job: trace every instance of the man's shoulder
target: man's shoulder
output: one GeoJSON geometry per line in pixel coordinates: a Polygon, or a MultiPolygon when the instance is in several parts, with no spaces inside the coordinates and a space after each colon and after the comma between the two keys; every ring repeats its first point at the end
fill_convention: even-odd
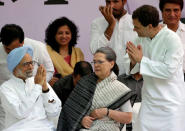
{"type": "Polygon", "coordinates": [[[4,49],[2,42],[0,42],[0,57],[2,62],[2,59],[6,59],[7,55],[7,54],[4,49]]]}
{"type": "Polygon", "coordinates": [[[31,46],[35,49],[35,48],[40,49],[41,46],[41,48],[45,47],[45,44],[40,41],[34,40],[26,37],[24,40],[24,44],[26,45],[30,45],[31,46]]]}
{"type": "Polygon", "coordinates": [[[65,77],[60,79],[55,83],[53,88],[59,88],[63,89],[67,88],[73,84],[73,79],[72,75],[69,75],[65,76],[65,77]]]}
{"type": "Polygon", "coordinates": [[[0,42],[0,52],[3,52],[1,51],[5,52],[2,42],[0,42]]]}
{"type": "Polygon", "coordinates": [[[39,41],[28,38],[25,38],[24,43],[24,45],[28,45],[32,47],[34,52],[34,56],[39,57],[37,58],[47,59],[49,58],[46,58],[45,54],[47,53],[46,45],[39,41]],[[45,57],[43,57],[44,55],[45,57]]]}
{"type": "Polygon", "coordinates": [[[107,22],[104,17],[98,17],[92,21],[92,23],[101,24],[105,24],[106,23],[107,25],[107,22]]]}
{"type": "Polygon", "coordinates": [[[133,23],[132,16],[131,15],[127,13],[128,14],[126,14],[123,16],[121,18],[119,22],[121,23],[123,27],[126,27],[130,29],[134,32],[133,29],[134,25],[133,27],[133,23]]]}
{"type": "Polygon", "coordinates": [[[163,27],[163,28],[161,32],[158,36],[158,40],[159,38],[163,44],[166,48],[174,49],[183,48],[182,46],[183,46],[180,38],[177,33],[167,28],[167,26],[163,27]]]}
{"type": "Polygon", "coordinates": [[[184,33],[185,31],[185,24],[181,22],[179,24],[179,29],[183,31],[184,33]]]}
{"type": "Polygon", "coordinates": [[[10,79],[2,83],[0,87],[1,92],[4,92],[8,90],[12,90],[16,89],[14,88],[16,84],[14,80],[11,78],[10,79]]]}
{"type": "Polygon", "coordinates": [[[73,78],[71,73],[70,75],[68,75],[62,78],[61,80],[66,81],[74,79],[73,78]]]}
{"type": "Polygon", "coordinates": [[[158,37],[166,38],[170,37],[168,38],[172,38],[173,36],[177,36],[178,37],[177,33],[168,28],[167,25],[163,25],[162,29],[158,32],[158,37]]]}

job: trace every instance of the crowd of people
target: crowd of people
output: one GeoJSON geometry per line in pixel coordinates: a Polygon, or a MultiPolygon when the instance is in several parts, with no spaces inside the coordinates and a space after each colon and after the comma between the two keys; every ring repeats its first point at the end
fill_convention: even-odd
{"type": "Polygon", "coordinates": [[[185,25],[180,21],[182,9],[184,4],[183,0],[159,0],[159,7],[162,14],[162,21],[160,22],[158,9],[150,5],[143,5],[135,10],[132,14],[128,14],[124,6],[128,0],[105,0],[105,6],[100,6],[99,10],[103,16],[92,21],[91,30],[90,50],[93,55],[93,59],[91,63],[85,61],[85,56],[80,48],[75,47],[78,41],[79,35],[79,31],[77,25],[71,20],[66,17],[60,17],[51,22],[46,29],[45,34],[45,44],[39,41],[33,40],[24,36],[24,31],[19,25],[13,24],[7,24],[2,27],[0,33],[0,131],[119,131],[123,130],[132,131],[185,131],[185,86],[184,82],[185,70],[185,25]]]}

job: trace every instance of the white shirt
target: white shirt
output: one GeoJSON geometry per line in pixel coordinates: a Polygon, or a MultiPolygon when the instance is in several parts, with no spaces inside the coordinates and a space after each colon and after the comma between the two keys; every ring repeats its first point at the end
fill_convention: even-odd
{"type": "MultiPolygon", "coordinates": [[[[184,114],[185,106],[185,89],[182,64],[183,66],[183,49],[182,44],[180,39],[175,32],[169,30],[165,25],[152,40],[149,38],[139,38],[136,44],[141,44],[143,51],[143,56],[140,64],[138,64],[132,69],[130,73],[134,74],[134,73],[138,71],[142,74],[144,81],[142,91],[142,102],[141,107],[138,118],[134,126],[134,131],[148,131],[149,128],[152,131],[184,131],[185,129],[184,122],[185,124],[185,112],[184,114]]],[[[125,56],[125,67],[127,67],[127,73],[129,73],[130,63],[128,59],[127,60],[125,56]]]]}
{"type": "Polygon", "coordinates": [[[126,42],[134,40],[137,36],[136,32],[133,31],[133,27],[132,20],[131,16],[128,13],[121,17],[119,21],[116,21],[116,25],[115,27],[111,38],[110,41],[104,36],[104,33],[108,25],[107,21],[103,17],[95,19],[92,23],[91,28],[91,34],[90,49],[93,54],[94,54],[97,49],[101,47],[105,47],[108,46],[114,50],[117,56],[117,62],[120,72],[119,70],[119,74],[124,74],[125,72],[125,70],[123,66],[123,57],[125,54],[126,46],[126,42]]]}
{"type": "MultiPolygon", "coordinates": [[[[44,65],[45,69],[46,67],[47,75],[47,81],[48,81],[53,77],[54,69],[53,64],[49,55],[46,48],[45,44],[42,43],[42,42],[34,40],[27,38],[25,38],[24,41],[24,45],[30,45],[33,49],[33,60],[35,60],[40,64],[44,65]]],[[[8,81],[6,80],[10,79],[11,74],[8,69],[7,67],[7,63],[6,59],[7,57],[7,53],[5,51],[2,43],[0,43],[0,53],[1,51],[0,56],[0,86],[4,81],[8,81]]],[[[35,63],[33,74],[34,73],[35,76],[37,69],[38,65],[36,64],[35,63]]]]}
{"type": "MultiPolygon", "coordinates": [[[[185,53],[185,24],[184,24],[181,22],[179,22],[179,26],[176,32],[180,38],[182,42],[184,51],[185,53]]],[[[183,66],[183,70],[185,74],[185,54],[183,58],[183,64],[184,62],[183,66]]]]}
{"type": "Polygon", "coordinates": [[[47,119],[48,116],[54,116],[58,115],[61,109],[61,102],[53,90],[48,84],[49,89],[50,89],[48,93],[42,93],[42,89],[41,85],[37,84],[34,83],[34,77],[28,78],[25,83],[22,79],[20,79],[14,76],[11,76],[13,77],[9,80],[3,83],[0,88],[0,94],[1,98],[2,106],[5,111],[5,130],[10,131],[12,130],[10,129],[20,129],[25,131],[29,130],[30,131],[36,131],[37,127],[39,127],[39,130],[43,131],[43,129],[47,128],[47,131],[51,131],[54,127],[54,125],[50,123],[47,119]],[[48,102],[51,101],[54,100],[53,102],[48,102]]]}

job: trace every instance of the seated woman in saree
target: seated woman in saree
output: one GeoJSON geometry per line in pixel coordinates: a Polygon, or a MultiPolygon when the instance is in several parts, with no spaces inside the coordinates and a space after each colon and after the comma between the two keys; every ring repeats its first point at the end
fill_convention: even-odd
{"type": "Polygon", "coordinates": [[[93,60],[95,74],[94,72],[90,75],[82,77],[78,82],[76,86],[64,105],[60,115],[58,124],[57,131],[89,131],[120,131],[120,123],[130,123],[132,119],[132,109],[130,101],[131,97],[135,94],[131,90],[122,83],[117,80],[117,75],[119,71],[118,67],[116,63],[116,54],[111,48],[107,47],[101,47],[95,52],[93,60]]]}

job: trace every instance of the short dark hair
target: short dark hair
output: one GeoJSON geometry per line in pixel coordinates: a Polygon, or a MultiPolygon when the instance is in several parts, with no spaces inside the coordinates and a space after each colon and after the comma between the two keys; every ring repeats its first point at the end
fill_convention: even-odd
{"type": "Polygon", "coordinates": [[[119,69],[117,64],[116,63],[116,55],[112,48],[108,47],[102,47],[98,49],[97,49],[95,53],[96,54],[97,53],[101,53],[105,54],[106,58],[106,60],[110,61],[108,62],[114,61],[114,63],[115,63],[113,68],[110,70],[114,71],[114,72],[117,76],[119,73],[119,69]]]}
{"type": "Polygon", "coordinates": [[[159,0],[159,7],[162,13],[163,12],[164,7],[166,3],[169,3],[176,4],[180,5],[181,10],[182,10],[184,5],[184,1],[182,0],[159,0]]]}
{"type": "Polygon", "coordinates": [[[45,32],[45,41],[49,46],[50,44],[51,48],[57,52],[59,52],[59,45],[56,40],[55,37],[56,34],[58,29],[59,29],[59,27],[67,25],[69,28],[72,34],[71,41],[69,43],[69,54],[73,53],[72,52],[72,47],[76,45],[77,44],[78,36],[79,38],[78,32],[79,32],[77,27],[72,21],[65,17],[60,17],[49,24],[45,32]]]}
{"type": "Polygon", "coordinates": [[[21,44],[24,40],[24,34],[23,30],[19,25],[13,24],[7,24],[3,26],[0,33],[0,41],[1,41],[3,45],[8,46],[12,43],[10,42],[14,42],[13,41],[18,39],[21,44]]]}
{"type": "Polygon", "coordinates": [[[80,77],[82,77],[86,75],[91,74],[93,71],[93,69],[90,63],[86,61],[79,61],[81,62],[77,62],[75,65],[73,75],[75,76],[80,75],[80,77]]]}
{"type": "Polygon", "coordinates": [[[138,19],[138,21],[144,26],[148,26],[146,25],[152,24],[153,27],[156,27],[159,23],[159,14],[158,10],[154,7],[149,5],[144,5],[138,8],[133,12],[132,19],[138,19]]]}

